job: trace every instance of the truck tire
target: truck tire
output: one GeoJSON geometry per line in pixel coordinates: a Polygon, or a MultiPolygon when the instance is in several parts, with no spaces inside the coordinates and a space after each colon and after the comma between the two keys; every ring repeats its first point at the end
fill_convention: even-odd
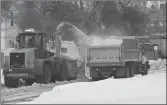
{"type": "Polygon", "coordinates": [[[102,79],[99,77],[92,77],[92,81],[98,81],[102,79]]]}
{"type": "Polygon", "coordinates": [[[144,75],[148,75],[148,66],[147,68],[148,64],[146,63],[145,62],[143,69],[144,72],[142,72],[143,77],[144,75]]]}
{"type": "Polygon", "coordinates": [[[130,69],[128,65],[125,65],[125,78],[129,78],[130,76],[130,69]]]}
{"type": "Polygon", "coordinates": [[[57,79],[56,78],[57,76],[56,75],[52,75],[52,79],[51,82],[54,83],[55,83],[57,79]]]}
{"type": "Polygon", "coordinates": [[[15,79],[6,77],[4,77],[5,86],[9,87],[13,87],[13,88],[18,86],[19,84],[19,79],[15,79]]]}
{"type": "Polygon", "coordinates": [[[48,65],[44,65],[43,70],[44,71],[43,75],[37,75],[36,78],[36,82],[38,83],[42,83],[46,84],[50,83],[52,79],[52,75],[51,70],[50,70],[48,65]]]}
{"type": "Polygon", "coordinates": [[[26,79],[25,82],[27,85],[32,85],[34,82],[34,80],[32,79],[26,79]]]}
{"type": "Polygon", "coordinates": [[[135,73],[136,66],[135,63],[131,63],[129,69],[130,67],[130,71],[129,74],[130,72],[129,76],[131,77],[134,77],[135,73]]]}
{"type": "Polygon", "coordinates": [[[63,64],[62,66],[62,63],[60,67],[61,71],[60,77],[61,75],[60,79],[61,77],[61,81],[69,80],[68,79],[68,70],[66,69],[68,69],[66,64],[63,64]]]}

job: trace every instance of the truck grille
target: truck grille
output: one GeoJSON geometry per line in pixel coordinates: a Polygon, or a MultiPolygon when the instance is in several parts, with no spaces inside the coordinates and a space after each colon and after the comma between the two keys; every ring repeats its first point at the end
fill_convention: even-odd
{"type": "Polygon", "coordinates": [[[107,67],[101,67],[103,68],[99,68],[98,70],[101,75],[105,78],[108,78],[111,74],[113,70],[111,68],[107,67]]]}
{"type": "Polygon", "coordinates": [[[10,56],[10,67],[13,68],[23,68],[25,64],[25,53],[11,53],[10,56]]]}

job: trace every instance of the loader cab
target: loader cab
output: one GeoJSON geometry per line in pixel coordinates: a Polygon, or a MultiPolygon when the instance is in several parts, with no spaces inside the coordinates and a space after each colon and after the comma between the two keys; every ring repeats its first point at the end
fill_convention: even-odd
{"type": "Polygon", "coordinates": [[[39,48],[44,47],[45,49],[46,45],[45,47],[46,41],[45,39],[47,39],[46,36],[46,34],[41,32],[28,32],[24,31],[26,32],[19,33],[16,38],[16,39],[18,43],[18,48],[39,48]]]}
{"type": "Polygon", "coordinates": [[[29,31],[25,31],[23,32],[18,34],[16,38],[16,39],[18,43],[17,49],[29,49],[34,48],[35,50],[35,58],[42,58],[40,59],[46,58],[48,57],[48,53],[49,53],[46,48],[46,45],[48,41],[48,35],[46,33],[42,32],[29,31]]]}

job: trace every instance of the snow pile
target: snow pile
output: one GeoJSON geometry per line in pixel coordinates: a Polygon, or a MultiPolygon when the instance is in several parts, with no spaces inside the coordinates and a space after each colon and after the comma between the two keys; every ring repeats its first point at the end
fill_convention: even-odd
{"type": "Polygon", "coordinates": [[[1,71],[1,84],[4,84],[4,78],[2,68],[1,71]]]}
{"type": "Polygon", "coordinates": [[[25,92],[32,86],[21,86],[23,87],[13,88],[6,88],[2,90],[1,89],[1,94],[2,98],[4,96],[12,95],[20,92],[25,92]]]}
{"type": "Polygon", "coordinates": [[[140,76],[132,78],[122,79],[108,79],[95,82],[89,82],[75,83],[64,85],[57,86],[52,90],[48,92],[45,92],[37,98],[30,102],[23,102],[18,104],[165,104],[166,102],[166,73],[156,73],[158,74],[153,74],[146,76],[140,76]]]}
{"type": "Polygon", "coordinates": [[[166,59],[159,59],[155,61],[154,60],[150,60],[149,62],[150,66],[150,71],[155,73],[156,72],[162,71],[166,71],[166,59]]]}
{"type": "Polygon", "coordinates": [[[103,39],[99,37],[95,36],[91,36],[92,43],[91,44],[92,46],[96,46],[107,45],[120,45],[122,42],[122,40],[120,39],[109,38],[103,39]]]}
{"type": "Polygon", "coordinates": [[[2,90],[1,91],[1,95],[2,97],[16,94],[20,92],[25,93],[23,92],[27,92],[33,90],[33,91],[36,90],[43,89],[48,90],[46,89],[51,89],[56,86],[61,85],[72,83],[77,82],[89,81],[87,80],[86,80],[82,78],[80,79],[79,79],[68,81],[56,81],[56,83],[44,84],[34,83],[30,86],[24,86],[16,88],[6,88],[2,90]]]}

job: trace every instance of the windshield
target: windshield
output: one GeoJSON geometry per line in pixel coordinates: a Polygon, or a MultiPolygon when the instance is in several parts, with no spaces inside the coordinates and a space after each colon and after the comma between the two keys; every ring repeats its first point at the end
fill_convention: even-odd
{"type": "Polygon", "coordinates": [[[33,35],[19,35],[18,37],[19,47],[22,48],[34,48],[38,46],[39,44],[40,46],[40,40],[41,36],[33,35]]]}

